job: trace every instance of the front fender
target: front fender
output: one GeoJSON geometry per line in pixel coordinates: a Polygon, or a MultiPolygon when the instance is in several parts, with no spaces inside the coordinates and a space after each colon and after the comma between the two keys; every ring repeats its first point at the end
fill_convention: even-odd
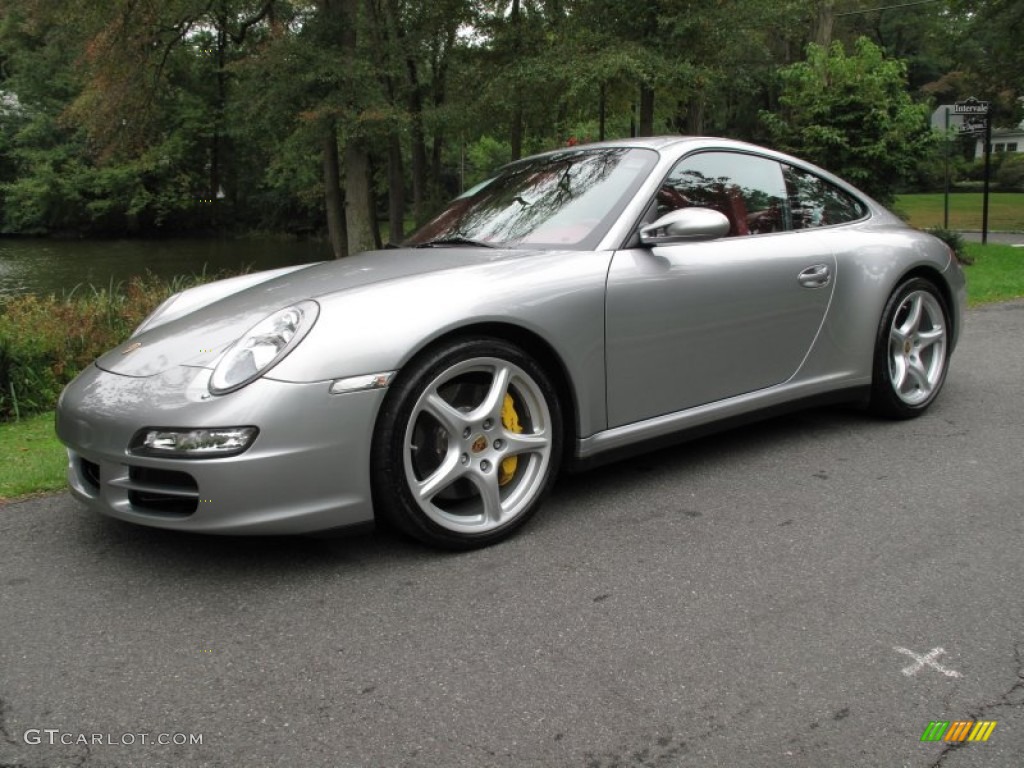
{"type": "Polygon", "coordinates": [[[559,252],[539,254],[520,260],[482,264],[368,285],[317,298],[322,308],[316,326],[299,347],[270,373],[273,379],[294,382],[322,381],[399,369],[424,348],[444,336],[473,325],[499,323],[519,327],[543,339],[560,358],[569,376],[580,411],[581,427],[586,435],[604,427],[604,292],[610,252],[559,252]]]}

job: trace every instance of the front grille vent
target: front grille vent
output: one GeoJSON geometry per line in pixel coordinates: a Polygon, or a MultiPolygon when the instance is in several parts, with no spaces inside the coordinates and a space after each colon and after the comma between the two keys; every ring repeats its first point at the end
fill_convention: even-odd
{"type": "Polygon", "coordinates": [[[197,510],[199,496],[198,487],[194,478],[185,472],[137,466],[129,466],[128,478],[110,483],[128,490],[128,501],[135,510],[145,512],[173,516],[189,516],[197,510]]]}
{"type": "Polygon", "coordinates": [[[86,459],[79,457],[79,473],[83,481],[89,485],[94,491],[99,491],[100,485],[100,469],[99,465],[86,459]]]}

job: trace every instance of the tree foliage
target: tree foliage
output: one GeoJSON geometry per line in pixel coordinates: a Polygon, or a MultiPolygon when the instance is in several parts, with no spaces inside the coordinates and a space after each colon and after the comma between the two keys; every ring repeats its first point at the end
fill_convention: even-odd
{"type": "Polygon", "coordinates": [[[1012,120],[1024,79],[1021,49],[1013,33],[1021,24],[1021,3],[1008,0],[948,0],[892,8],[860,0],[403,0],[6,0],[0,24],[0,232],[93,234],[257,230],[328,234],[338,256],[376,244],[381,216],[393,241],[404,237],[407,218],[422,223],[447,199],[492,171],[501,161],[568,143],[653,133],[717,134],[777,144],[820,162],[885,199],[926,144],[922,118],[928,98],[947,101],[973,95],[997,102],[1004,123],[1012,120]]]}
{"type": "Polygon", "coordinates": [[[927,124],[928,108],[914,103],[906,89],[906,67],[901,61],[885,59],[880,49],[865,37],[855,42],[854,53],[847,55],[841,43],[835,42],[828,48],[813,44],[808,45],[807,60],[792,65],[780,72],[782,87],[779,111],[761,113],[779,148],[799,154],[828,169],[836,171],[884,203],[892,202],[900,179],[908,176],[927,154],[933,138],[927,124]]]}

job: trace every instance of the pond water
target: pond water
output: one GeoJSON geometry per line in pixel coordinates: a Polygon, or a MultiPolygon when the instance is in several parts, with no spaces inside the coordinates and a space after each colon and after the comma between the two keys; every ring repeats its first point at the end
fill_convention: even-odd
{"type": "Polygon", "coordinates": [[[0,238],[0,295],[32,292],[61,295],[79,286],[107,287],[148,271],[169,279],[177,275],[227,270],[238,272],[246,269],[255,271],[331,259],[330,245],[324,242],[252,239],[93,240],[64,240],[21,238],[0,238]]]}

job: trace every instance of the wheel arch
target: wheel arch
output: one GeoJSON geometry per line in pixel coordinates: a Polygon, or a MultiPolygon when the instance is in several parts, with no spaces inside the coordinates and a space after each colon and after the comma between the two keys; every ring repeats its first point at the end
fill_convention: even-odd
{"type": "Polygon", "coordinates": [[[945,303],[950,327],[950,338],[954,343],[959,335],[958,319],[956,311],[955,299],[947,282],[935,267],[927,265],[918,265],[902,275],[893,287],[893,291],[910,279],[919,278],[926,280],[936,288],[945,303]]]}
{"type": "Polygon", "coordinates": [[[577,437],[580,431],[579,405],[572,379],[562,358],[548,341],[535,332],[513,323],[495,322],[479,322],[450,330],[436,337],[430,338],[403,363],[403,368],[409,366],[420,357],[444,345],[470,338],[487,337],[500,339],[516,345],[532,356],[548,375],[555,389],[563,415],[563,459],[571,455],[577,437]]]}

